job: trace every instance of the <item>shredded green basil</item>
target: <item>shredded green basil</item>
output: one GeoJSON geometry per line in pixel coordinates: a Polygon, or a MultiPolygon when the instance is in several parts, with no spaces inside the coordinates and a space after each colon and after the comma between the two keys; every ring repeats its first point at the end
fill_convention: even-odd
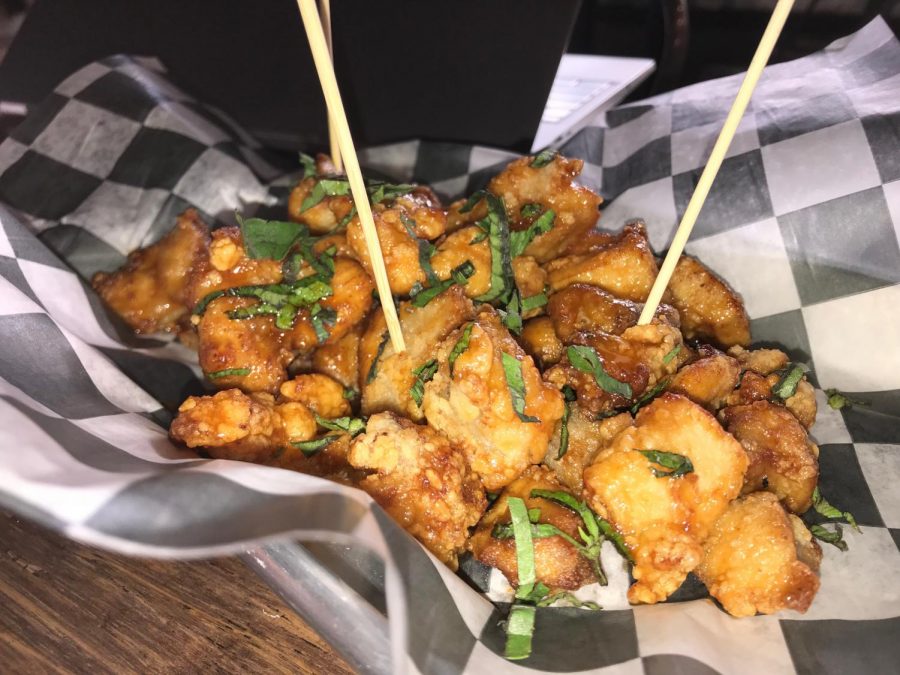
{"type": "Polygon", "coordinates": [[[520,292],[515,288],[505,308],[498,310],[501,316],[502,322],[510,331],[516,335],[521,335],[523,324],[520,306],[520,292]]]}
{"type": "Polygon", "coordinates": [[[821,525],[816,524],[810,527],[810,531],[813,536],[820,540],[833,545],[843,552],[848,551],[848,545],[843,539],[843,532],[841,526],[835,522],[833,531],[828,529],[821,525]]]}
{"type": "Polygon", "coordinates": [[[560,442],[556,460],[562,459],[568,450],[569,438],[568,422],[570,417],[572,408],[577,397],[575,390],[570,385],[564,385],[561,390],[564,400],[564,412],[561,421],[560,438],[560,442]]]}
{"type": "Polygon", "coordinates": [[[488,207],[488,213],[483,222],[484,228],[487,232],[491,250],[491,285],[488,291],[476,299],[483,302],[497,301],[502,302],[508,301],[509,297],[515,286],[510,243],[510,234],[505,205],[502,198],[486,192],[484,197],[488,207]]]}
{"type": "Polygon", "coordinates": [[[457,341],[453,347],[448,357],[448,363],[449,371],[452,376],[455,363],[459,356],[465,352],[468,348],[474,323],[469,323],[465,328],[457,341]]]}
{"type": "Polygon", "coordinates": [[[358,397],[360,393],[356,389],[349,387],[344,387],[342,395],[345,400],[352,400],[358,397]]]}
{"type": "Polygon", "coordinates": [[[523,254],[525,250],[536,237],[552,229],[555,218],[555,214],[553,210],[548,209],[525,230],[510,232],[510,255],[514,258],[523,254]]]}
{"type": "Polygon", "coordinates": [[[536,217],[542,212],[543,208],[542,204],[534,203],[527,203],[522,205],[520,209],[520,216],[525,219],[532,218],[536,217]]]}
{"type": "Polygon", "coordinates": [[[629,409],[632,414],[636,414],[640,409],[649,403],[665,390],[669,383],[670,378],[664,378],[656,383],[653,387],[641,396],[629,409]]]}
{"type": "Polygon", "coordinates": [[[302,452],[306,457],[311,457],[317,454],[331,443],[337,439],[338,435],[328,435],[311,441],[293,442],[291,444],[302,452]]]}
{"type": "Polygon", "coordinates": [[[303,178],[315,177],[317,173],[316,163],[314,158],[301,152],[299,155],[299,161],[303,169],[303,178]]]}
{"type": "Polygon", "coordinates": [[[663,467],[669,471],[662,470],[655,467],[651,467],[653,474],[658,478],[673,478],[685,475],[694,471],[694,468],[690,459],[685,456],[680,454],[656,450],[637,450],[642,454],[650,461],[663,467]]]}
{"type": "Polygon", "coordinates": [[[282,260],[298,240],[309,235],[308,229],[302,224],[288,221],[266,220],[259,218],[244,219],[239,213],[235,212],[235,217],[240,226],[243,241],[247,257],[253,259],[265,259],[282,260]]]}
{"type": "Polygon", "coordinates": [[[250,368],[230,368],[206,373],[206,377],[211,380],[213,380],[225,377],[236,376],[245,376],[250,374],[251,370],[250,368]]]}
{"type": "Polygon", "coordinates": [[[664,365],[668,365],[680,352],[682,348],[682,344],[678,344],[663,357],[662,362],[664,365]]]}
{"type": "Polygon", "coordinates": [[[366,422],[363,418],[342,417],[331,419],[327,419],[315,414],[315,418],[318,425],[328,430],[344,432],[354,437],[362,433],[366,430],[366,422]]]}
{"type": "Polygon", "coordinates": [[[377,366],[378,362],[382,356],[389,339],[389,332],[385,331],[377,348],[375,356],[368,371],[366,379],[366,384],[371,384],[375,379],[377,375],[377,366]]]}
{"type": "Polygon", "coordinates": [[[545,292],[526,297],[521,299],[521,310],[523,314],[538,308],[545,306],[548,302],[548,297],[545,292]]]}
{"type": "Polygon", "coordinates": [[[839,519],[843,519],[858,532],[862,532],[861,531],[854,517],[850,512],[842,511],[830,504],[821,494],[819,487],[817,485],[812,496],[813,506],[816,512],[832,520],[839,519]]]}
{"type": "Polygon", "coordinates": [[[424,395],[424,385],[432,379],[436,373],[439,366],[436,359],[432,359],[412,371],[416,381],[410,389],[410,395],[419,407],[421,406],[424,395]]]}
{"type": "Polygon", "coordinates": [[[805,373],[805,368],[799,364],[789,364],[783,370],[780,378],[777,383],[773,386],[772,391],[773,395],[781,400],[785,400],[795,395],[799,384],[805,373]]]}
{"type": "Polygon", "coordinates": [[[535,625],[536,608],[529,605],[515,604],[511,607],[506,623],[506,641],[503,655],[509,660],[521,660],[530,656],[532,649],[532,641],[535,625]]]}
{"type": "Polygon", "coordinates": [[[580,371],[592,375],[600,388],[609,393],[630,399],[633,394],[630,384],[617,380],[607,373],[595,350],[591,347],[575,345],[567,347],[567,354],[570,364],[580,371]]]}
{"type": "MultiPolygon", "coordinates": [[[[320,203],[325,197],[344,196],[351,194],[349,182],[346,178],[322,178],[316,184],[301,204],[300,213],[304,212],[320,203]]],[[[366,188],[370,200],[373,204],[393,200],[412,191],[416,186],[405,184],[393,184],[382,182],[370,181],[366,188]]],[[[344,219],[348,222],[352,214],[344,219]]]]}
{"type": "Polygon", "coordinates": [[[468,260],[463,263],[452,270],[449,278],[438,282],[431,286],[419,289],[415,293],[411,295],[411,304],[416,307],[423,307],[436,297],[454,285],[463,285],[467,284],[468,280],[475,272],[475,266],[468,260]]]}
{"type": "Polygon", "coordinates": [[[558,154],[557,151],[548,149],[540,152],[533,158],[529,165],[531,168],[543,168],[552,162],[558,154]]]}
{"type": "Polygon", "coordinates": [[[844,408],[851,408],[855,405],[860,405],[865,406],[869,405],[867,402],[852,398],[836,389],[832,389],[825,390],[828,406],[835,410],[840,410],[844,408]]]}
{"type": "Polygon", "coordinates": [[[514,411],[520,420],[527,423],[538,423],[541,421],[536,417],[525,414],[525,386],[521,368],[521,362],[515,357],[504,352],[501,352],[501,359],[504,372],[514,411]]]}

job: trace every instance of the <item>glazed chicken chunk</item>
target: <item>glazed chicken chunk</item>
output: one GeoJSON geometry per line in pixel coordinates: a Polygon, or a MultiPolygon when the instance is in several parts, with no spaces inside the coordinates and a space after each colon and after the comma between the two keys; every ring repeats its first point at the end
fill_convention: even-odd
{"type": "Polygon", "coordinates": [[[701,347],[699,354],[699,358],[685,365],[677,372],[668,385],[667,390],[684,395],[696,403],[714,411],[722,407],[729,396],[738,384],[741,372],[740,365],[737,360],[709,347],[701,347]]]}
{"type": "Polygon", "coordinates": [[[803,513],[811,506],[813,492],[818,482],[818,448],[809,438],[805,430],[791,413],[783,407],[766,401],[758,401],[749,405],[734,406],[723,409],[721,415],[724,427],[743,445],[750,461],[743,489],[744,494],[764,489],[775,493],[788,510],[797,514],[803,513]]]}
{"type": "Polygon", "coordinates": [[[106,303],[138,333],[151,333],[159,331],[175,331],[179,326],[179,320],[186,316],[191,306],[188,279],[191,271],[206,254],[209,243],[209,230],[195,210],[190,209],[181,215],[172,231],[154,245],[132,252],[124,266],[111,274],[99,272],[92,279],[93,287],[106,303]]]}
{"type": "Polygon", "coordinates": [[[480,477],[486,489],[495,491],[514,481],[526,468],[542,460],[556,424],[563,414],[563,400],[558,391],[544,383],[537,368],[502,324],[495,310],[488,308],[481,310],[473,322],[467,344],[456,356],[452,373],[447,360],[463,336],[464,328],[454,331],[434,350],[439,368],[424,390],[423,410],[429,424],[444,433],[465,452],[473,469],[480,477]],[[522,406],[518,412],[514,407],[514,397],[520,397],[522,406]]]}
{"type": "Polygon", "coordinates": [[[634,425],[621,432],[584,472],[585,493],[594,511],[611,522],[624,537],[635,558],[634,582],[627,595],[631,603],[654,603],[664,600],[679,587],[686,577],[700,562],[703,542],[713,524],[740,492],[747,465],[746,453],[737,441],[722,429],[711,414],[682,396],[665,393],[638,412],[634,425]],[[653,450],[681,456],[690,460],[691,468],[682,475],[670,476],[644,453],[653,450]]]}
{"type": "MultiPolygon", "coordinates": [[[[549,523],[579,542],[578,529],[584,527],[582,520],[575,512],[549,499],[531,496],[532,490],[565,491],[549,470],[535,466],[525,472],[522,476],[506,487],[479,524],[468,543],[468,548],[479,561],[500,570],[513,587],[518,587],[517,557],[515,540],[509,537],[499,538],[494,533],[495,526],[509,524],[511,519],[509,512],[508,501],[510,497],[522,498],[528,509],[540,509],[538,523],[549,523]]],[[[562,590],[574,590],[597,580],[590,562],[560,535],[533,539],[536,581],[545,584],[551,591],[562,590]]]]}
{"type": "Polygon", "coordinates": [[[458,554],[464,550],[469,528],[479,520],[487,505],[483,488],[469,467],[464,455],[443,435],[429,426],[417,425],[392,413],[380,413],[369,418],[366,433],[353,441],[348,458],[352,467],[372,472],[358,484],[375,499],[385,510],[439,559],[455,570],[458,564],[458,554]]]}
{"type": "Polygon", "coordinates": [[[819,588],[818,570],[822,555],[821,549],[800,519],[785,512],[775,495],[767,492],[757,492],[734,501],[717,521],[704,545],[701,562],[695,572],[714,598],[733,616],[742,617],[775,613],[785,608],[803,613],[808,609],[819,588]]]}

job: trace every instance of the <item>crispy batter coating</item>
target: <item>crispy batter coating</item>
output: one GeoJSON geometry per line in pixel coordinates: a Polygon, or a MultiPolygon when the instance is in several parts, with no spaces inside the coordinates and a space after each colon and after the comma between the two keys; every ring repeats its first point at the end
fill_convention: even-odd
{"type": "Polygon", "coordinates": [[[327,375],[340,383],[345,387],[355,390],[359,388],[359,345],[362,332],[363,324],[359,324],[341,338],[335,341],[330,341],[316,349],[311,356],[311,370],[327,375]]]}
{"type": "Polygon", "coordinates": [[[401,327],[406,342],[407,352],[396,354],[387,337],[386,323],[381,308],[374,312],[360,342],[359,360],[360,368],[360,390],[362,394],[362,413],[367,415],[390,410],[420,422],[424,417],[423,412],[413,399],[409,391],[415,381],[414,370],[436,356],[436,347],[453,329],[475,316],[474,307],[460,286],[453,286],[421,308],[402,302],[398,310],[401,327]],[[383,343],[382,354],[376,359],[379,349],[383,343]],[[372,371],[375,375],[368,381],[372,371]]]}
{"type": "Polygon", "coordinates": [[[352,411],[350,404],[344,396],[344,388],[340,383],[326,375],[311,373],[299,375],[281,384],[280,391],[282,399],[302,403],[314,413],[326,419],[331,419],[350,415],[352,411]]]}
{"type": "Polygon", "coordinates": [[[540,316],[529,320],[524,323],[520,341],[522,346],[541,368],[546,368],[559,362],[563,356],[565,347],[556,334],[553,322],[549,316],[540,316]]]}
{"type": "Polygon", "coordinates": [[[748,459],[740,444],[725,432],[710,413],[682,396],[665,393],[639,412],[634,425],[621,432],[584,472],[585,493],[596,513],[609,520],[624,537],[636,560],[633,575],[637,582],[629,589],[628,598],[632,603],[654,603],[665,599],[680,586],[687,574],[699,564],[702,543],[715,521],[740,492],[748,459]],[[655,465],[638,450],[657,450],[685,455],[693,463],[693,471],[677,478],[655,476],[652,469],[655,465]]]}
{"type": "Polygon", "coordinates": [[[410,217],[415,222],[414,231],[418,237],[430,240],[436,239],[445,233],[447,226],[447,213],[443,208],[440,200],[437,196],[428,186],[418,185],[411,192],[397,198],[395,204],[408,212],[410,217]]]}
{"type": "Polygon", "coordinates": [[[287,377],[286,369],[293,356],[284,343],[284,334],[276,328],[272,316],[262,316],[239,320],[229,319],[228,312],[255,304],[255,299],[223,296],[211,301],[198,322],[199,362],[205,374],[234,369],[249,369],[249,374],[217,377],[211,381],[218,387],[226,389],[238,387],[248,392],[276,392],[279,386],[287,377]]]}
{"type": "Polygon", "coordinates": [[[437,246],[437,250],[431,261],[432,267],[439,279],[443,280],[450,277],[453,269],[467,262],[471,262],[475,269],[474,273],[468,280],[465,286],[466,295],[471,298],[477,297],[487,292],[491,286],[491,270],[492,256],[489,241],[486,239],[474,244],[470,243],[482,232],[478,227],[470,226],[458,230],[450,234],[437,246]]]}
{"type": "Polygon", "coordinates": [[[737,359],[743,371],[750,371],[765,376],[783,368],[789,364],[789,358],[785,353],[776,349],[767,349],[763,348],[750,350],[745,349],[739,345],[735,345],[728,350],[729,355],[737,359]]]}
{"type": "Polygon", "coordinates": [[[306,210],[302,210],[303,202],[310,194],[318,182],[319,177],[307,177],[300,181],[293,189],[289,197],[288,208],[289,219],[307,225],[313,234],[323,234],[328,233],[336,229],[346,216],[350,214],[354,203],[349,195],[341,196],[326,196],[320,202],[306,210]]]}
{"type": "Polygon", "coordinates": [[[268,259],[252,259],[247,257],[240,229],[236,227],[227,227],[214,230],[207,254],[196,260],[190,275],[188,299],[191,309],[209,293],[219,290],[247,285],[279,283],[282,279],[282,267],[279,261],[268,259]]]}
{"type": "Polygon", "coordinates": [[[179,217],[174,229],[156,244],[132,252],[124,266],[111,274],[99,272],[92,278],[92,286],[105,302],[138,333],[177,330],[179,320],[186,315],[190,306],[188,282],[189,272],[206,253],[209,242],[209,230],[195,210],[189,209],[179,217]]]}
{"type": "MultiPolygon", "coordinates": [[[[345,336],[366,318],[374,302],[372,294],[375,288],[374,281],[358,262],[349,258],[337,257],[335,261],[334,275],[330,283],[333,290],[332,295],[320,301],[322,308],[334,311],[336,315],[335,321],[326,325],[329,335],[323,344],[333,344],[345,336]]],[[[301,310],[297,315],[292,329],[288,334],[288,343],[292,349],[307,353],[313,350],[320,344],[313,325],[309,310],[301,310]]]]}
{"type": "Polygon", "coordinates": [[[502,324],[495,310],[484,306],[473,323],[468,348],[457,357],[452,375],[448,366],[448,356],[462,335],[462,330],[453,331],[433,352],[440,366],[432,381],[425,385],[423,411],[430,424],[445,434],[465,452],[473,469],[481,478],[487,490],[495,491],[512,482],[527,468],[542,459],[557,421],[563,415],[563,400],[558,391],[543,382],[539,371],[502,324]],[[538,418],[538,422],[524,422],[516,415],[502,362],[502,353],[513,356],[519,361],[524,385],[524,414],[538,418]]]}
{"type": "Polygon", "coordinates": [[[717,521],[704,545],[702,560],[695,573],[727,612],[736,617],[752,616],[757,613],[772,614],[783,609],[791,609],[803,613],[808,609],[819,588],[818,569],[822,551],[798,517],[787,514],[775,496],[767,492],[757,492],[734,501],[717,521]]]}
{"type": "Polygon", "coordinates": [[[740,296],[723,280],[703,264],[689,256],[682,256],[676,266],[669,284],[673,304],[681,316],[682,329],[687,339],[698,338],[710,340],[723,347],[738,345],[746,346],[750,341],[749,319],[740,296]]]}
{"type": "MultiPolygon", "coordinates": [[[[412,222],[412,216],[400,208],[372,211],[392,294],[407,296],[415,284],[426,284],[426,275],[419,262],[419,249],[416,239],[408,232],[403,220],[405,218],[412,222]]],[[[357,216],[347,225],[347,240],[356,257],[368,273],[372,275],[372,267],[361,223],[357,216]]]]}
{"type": "Polygon", "coordinates": [[[530,167],[533,157],[524,157],[513,162],[491,180],[488,186],[489,191],[503,198],[509,217],[512,230],[526,229],[537,216],[526,218],[521,215],[521,207],[530,203],[540,204],[544,210],[552,209],[557,217],[551,230],[535,238],[526,249],[524,253],[543,263],[559,256],[568,243],[581,237],[593,228],[599,217],[598,208],[603,199],[586,187],[576,184],[575,179],[582,171],[583,161],[579,159],[568,159],[558,155],[551,162],[540,168],[530,167]]]}
{"type": "Polygon", "coordinates": [[[620,298],[640,302],[646,299],[658,272],[658,268],[649,244],[643,223],[628,223],[619,235],[610,243],[584,253],[567,255],[553,260],[545,265],[552,290],[558,291],[577,282],[599,287],[620,298]]]}
{"type": "Polygon", "coordinates": [[[228,389],[211,396],[190,396],[179,408],[178,414],[170,428],[170,437],[191,447],[203,447],[215,458],[265,463],[288,444],[312,439],[316,433],[316,423],[312,412],[299,402],[276,404],[272,395],[263,393],[245,394],[237,389],[228,389]]]}
{"type": "MultiPolygon", "coordinates": [[[[618,298],[598,287],[585,284],[578,283],[566,287],[550,297],[547,308],[547,313],[552,320],[555,331],[562,341],[566,342],[576,333],[585,331],[607,333],[619,336],[628,328],[636,324],[642,309],[642,304],[618,298]]],[[[677,312],[669,305],[661,304],[655,314],[674,327],[679,327],[679,318],[677,312]]]]}
{"type": "Polygon", "coordinates": [[[628,412],[599,420],[576,404],[571,406],[571,411],[567,426],[569,436],[567,450],[562,458],[557,459],[560,447],[561,421],[557,426],[543,461],[546,466],[553,470],[558,480],[575,494],[581,494],[584,486],[583,475],[585,468],[591,464],[599,452],[607,447],[618,433],[633,423],[632,416],[628,412]]]}
{"type": "Polygon", "coordinates": [[[681,334],[677,329],[665,323],[655,320],[650,324],[628,328],[620,336],[603,333],[575,333],[570,336],[569,342],[574,345],[588,346],[594,349],[606,372],[615,379],[628,384],[633,392],[630,398],[606,390],[598,384],[593,374],[580,371],[571,365],[567,355],[557,364],[544,373],[545,380],[560,389],[567,384],[576,390],[580,404],[595,415],[631,405],[659,382],[674,373],[678,365],[678,358],[665,359],[681,342],[681,334]]]}
{"type": "Polygon", "coordinates": [[[777,495],[792,513],[804,513],[811,505],[813,492],[818,481],[818,448],[808,437],[806,432],[793,415],[783,407],[766,401],[758,401],[749,405],[726,407],[720,414],[724,426],[742,445],[746,451],[750,462],[743,489],[744,494],[766,489],[777,495]]]}
{"type": "Polygon", "coordinates": [[[738,384],[741,371],[740,365],[737,360],[710,347],[703,347],[700,353],[700,358],[690,362],[679,370],[668,385],[667,390],[684,395],[693,401],[711,410],[717,410],[723,406],[726,400],[738,384]]]}
{"type": "MultiPolygon", "coordinates": [[[[544,292],[547,282],[545,271],[540,267],[535,259],[529,256],[519,256],[512,259],[512,266],[516,285],[523,299],[539,295],[544,292]]],[[[537,308],[523,313],[523,318],[530,318],[543,313],[543,308],[537,308]]]]}
{"type": "Polygon", "coordinates": [[[443,562],[455,570],[458,564],[457,555],[464,550],[469,528],[479,520],[487,505],[483,489],[466,462],[465,456],[440,433],[428,426],[418,425],[391,413],[380,413],[369,418],[366,433],[353,441],[348,458],[352,466],[374,472],[359,483],[387,512],[443,562]]]}
{"type": "MultiPolygon", "coordinates": [[[[482,519],[466,546],[480,562],[499,569],[514,587],[518,587],[518,569],[515,539],[498,539],[491,536],[495,525],[510,523],[508,500],[511,496],[524,499],[527,509],[541,509],[538,522],[552,524],[579,542],[578,528],[584,526],[580,517],[573,511],[550,500],[530,496],[533,489],[567,492],[549,470],[543,467],[534,466],[506,488],[482,519]]],[[[597,580],[589,562],[568,542],[559,536],[533,539],[536,581],[543,583],[552,591],[563,590],[572,591],[597,580]]]]}

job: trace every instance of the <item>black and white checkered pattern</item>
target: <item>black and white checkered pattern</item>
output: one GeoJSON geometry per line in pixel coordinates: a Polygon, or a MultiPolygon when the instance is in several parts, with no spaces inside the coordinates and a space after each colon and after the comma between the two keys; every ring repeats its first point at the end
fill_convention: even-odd
{"type": "MultiPolygon", "coordinates": [[[[188,204],[212,219],[231,220],[230,211],[272,206],[287,193],[283,168],[228,119],[173,87],[155,62],[118,56],[87,67],[66,80],[0,148],[0,371],[0,504],[92,544],[136,554],[183,557],[232,552],[277,536],[363,542],[385,560],[389,611],[405,637],[410,668],[425,673],[489,672],[748,673],[896,672],[900,656],[900,315],[900,46],[883,22],[878,21],[815,55],[766,70],[688,247],[743,293],[756,341],[777,344],[811,366],[817,386],[838,388],[871,405],[833,412],[819,391],[819,419],[813,434],[821,449],[822,490],[832,502],[855,514],[863,533],[847,532],[849,553],[826,547],[821,591],[809,612],[734,620],[714,606],[696,580],[689,580],[669,603],[588,613],[568,608],[539,611],[533,657],[517,664],[502,660],[502,608],[496,608],[412,541],[365,494],[311,477],[244,463],[202,460],[169,444],[164,426],[178,402],[202,389],[191,354],[173,342],[135,337],[104,309],[83,279],[98,270],[116,267],[128,251],[159,238],[188,204]]],[[[562,148],[586,161],[583,179],[607,198],[601,226],[617,230],[628,218],[643,217],[656,250],[665,250],[741,79],[707,82],[608,112],[562,148]]],[[[412,142],[367,151],[361,156],[369,171],[430,183],[451,197],[482,186],[512,154],[485,148],[412,142]]],[[[473,583],[484,588],[485,571],[470,563],[463,566],[473,583]]]]}

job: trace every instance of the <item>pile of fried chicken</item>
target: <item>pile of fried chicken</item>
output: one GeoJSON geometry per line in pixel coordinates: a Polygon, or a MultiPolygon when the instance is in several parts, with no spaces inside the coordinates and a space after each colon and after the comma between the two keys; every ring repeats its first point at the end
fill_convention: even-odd
{"type": "Polygon", "coordinates": [[[635,325],[659,266],[641,222],[628,223],[618,234],[596,230],[602,198],[576,181],[583,161],[543,152],[513,161],[479,193],[445,207],[427,186],[369,184],[374,218],[407,349],[395,353],[376,294],[364,234],[345,180],[321,154],[289,196],[288,221],[241,220],[241,225],[211,230],[193,210],[186,211],[165,239],[131,254],[122,269],[96,275],[92,285],[114,311],[139,333],[170,331],[198,352],[199,364],[217,393],[184,400],[170,428],[171,438],[215,458],[254,462],[328,478],[363,489],[434,555],[453,569],[464,551],[518,583],[515,539],[497,534],[510,520],[508,499],[523,498],[535,519],[568,535],[534,538],[536,578],[552,591],[571,591],[598,581],[598,569],[575,544],[583,520],[572,510],[533,491],[567,492],[611,526],[633,561],[631,603],[663,602],[694,572],[729,614],[739,616],[807,609],[818,589],[821,550],[798,515],[810,508],[818,478],[818,449],[807,434],[817,415],[813,388],[780,350],[750,348],[749,320],[739,295],[694,257],[683,256],[652,323],[635,325]]]}

